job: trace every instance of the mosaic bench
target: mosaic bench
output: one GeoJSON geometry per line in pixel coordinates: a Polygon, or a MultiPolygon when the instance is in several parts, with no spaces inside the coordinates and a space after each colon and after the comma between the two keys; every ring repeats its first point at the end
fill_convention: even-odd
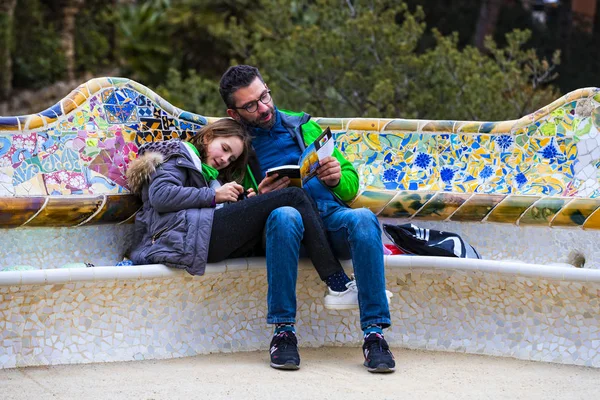
{"type": "MultiPolygon", "coordinates": [[[[497,355],[600,367],[600,280],[598,243],[600,222],[600,134],[600,89],[588,88],[573,92],[532,114],[515,121],[485,122],[317,118],[320,124],[334,129],[338,146],[359,171],[362,189],[351,207],[369,207],[385,223],[412,221],[420,226],[458,232],[480,252],[486,260],[464,260],[427,257],[386,256],[388,288],[395,293],[391,307],[393,324],[387,338],[396,346],[497,355]],[[572,254],[579,254],[584,268],[555,267],[551,263],[572,260],[572,254]]],[[[176,137],[187,138],[212,119],[177,109],[144,86],[123,78],[96,78],[80,86],[54,106],[36,115],[0,118],[0,367],[178,357],[220,351],[243,351],[267,348],[270,331],[266,324],[264,259],[238,259],[208,266],[206,276],[196,278],[161,265],[114,267],[128,248],[134,215],[140,205],[128,190],[123,173],[142,143],[176,137]]],[[[299,335],[304,346],[360,345],[357,311],[326,312],[322,305],[323,287],[309,264],[302,260],[298,290],[299,335]]]]}

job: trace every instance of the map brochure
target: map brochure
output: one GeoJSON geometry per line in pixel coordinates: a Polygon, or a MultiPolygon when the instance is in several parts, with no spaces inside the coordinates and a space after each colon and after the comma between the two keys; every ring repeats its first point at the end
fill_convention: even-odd
{"type": "Polygon", "coordinates": [[[298,165],[284,165],[268,169],[265,175],[270,176],[276,172],[280,178],[286,176],[290,178],[290,186],[302,187],[306,182],[317,174],[316,170],[320,167],[320,161],[327,157],[332,155],[335,147],[335,142],[331,131],[328,126],[317,139],[307,147],[300,157],[298,165]]]}

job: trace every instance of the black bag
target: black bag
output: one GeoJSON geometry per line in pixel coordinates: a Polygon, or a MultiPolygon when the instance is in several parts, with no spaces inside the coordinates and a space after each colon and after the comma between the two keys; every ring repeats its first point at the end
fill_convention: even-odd
{"type": "Polygon", "coordinates": [[[408,254],[421,255],[451,257],[481,259],[481,257],[473,247],[464,241],[461,237],[454,233],[420,228],[416,225],[410,224],[397,225],[383,224],[383,230],[386,235],[399,249],[408,254]]]}

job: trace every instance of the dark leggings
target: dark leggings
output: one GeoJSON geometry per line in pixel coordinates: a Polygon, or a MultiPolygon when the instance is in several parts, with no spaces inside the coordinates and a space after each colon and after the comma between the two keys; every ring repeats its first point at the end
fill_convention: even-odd
{"type": "Polygon", "coordinates": [[[335,256],[328,241],[322,221],[313,202],[302,188],[290,187],[252,197],[245,200],[229,204],[215,211],[212,228],[208,254],[208,262],[219,262],[227,258],[242,257],[246,255],[256,246],[262,242],[263,232],[268,218],[275,209],[286,206],[295,208],[301,215],[304,227],[304,237],[302,241],[310,259],[322,280],[337,272],[343,272],[343,268],[335,256]]]}

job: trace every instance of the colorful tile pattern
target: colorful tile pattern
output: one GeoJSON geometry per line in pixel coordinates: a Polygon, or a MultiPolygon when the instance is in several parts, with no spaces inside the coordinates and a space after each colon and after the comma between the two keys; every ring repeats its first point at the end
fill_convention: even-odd
{"type": "MultiPolygon", "coordinates": [[[[384,217],[502,222],[564,226],[572,226],[570,216],[580,215],[574,225],[592,229],[597,225],[580,219],[596,217],[594,211],[600,204],[600,88],[586,88],[570,93],[539,110],[518,120],[494,122],[316,118],[317,122],[334,129],[339,148],[355,166],[360,175],[361,195],[353,202],[352,207],[367,207],[384,217]],[[554,206],[541,209],[523,207],[523,199],[529,196],[554,206]],[[590,199],[585,203],[570,203],[567,199],[590,199]],[[580,204],[584,209],[573,208],[580,204]]],[[[97,196],[127,196],[128,192],[124,172],[142,144],[177,137],[186,139],[215,118],[207,118],[177,109],[144,86],[124,78],[98,78],[83,84],[54,106],[36,115],[0,118],[0,198],[75,195],[70,201],[83,203],[74,208],[82,214],[69,222],[97,223],[101,220],[87,214],[87,203],[97,196]]],[[[54,226],[59,220],[49,217],[51,212],[39,210],[35,224],[54,226]]],[[[4,225],[0,219],[0,226],[14,226],[16,218],[4,225]]]]}
{"type": "MultiPolygon", "coordinates": [[[[336,138],[338,145],[359,172],[363,191],[353,205],[362,205],[364,195],[368,197],[368,207],[373,210],[382,209],[378,216],[440,220],[483,221],[555,226],[583,226],[585,221],[600,204],[600,89],[590,88],[576,91],[566,95],[540,110],[518,120],[494,122],[346,119],[318,119],[320,125],[336,127],[336,138]],[[393,200],[377,204],[373,195],[376,191],[397,192],[407,199],[415,192],[439,193],[435,197],[427,199],[420,209],[408,209],[393,200]],[[571,199],[587,199],[586,203],[570,203],[571,199]],[[537,200],[544,206],[529,208],[537,200]],[[459,195],[464,206],[455,204],[459,195]],[[476,209],[471,207],[480,204],[476,209]]],[[[598,224],[588,224],[590,230],[598,224]]]]}
{"type": "Polygon", "coordinates": [[[40,114],[20,117],[3,117],[0,121],[0,198],[9,200],[18,197],[23,205],[24,210],[9,210],[14,213],[21,213],[23,217],[2,216],[7,210],[0,211],[0,227],[21,226],[25,224],[33,226],[71,226],[83,223],[102,223],[103,218],[95,214],[106,215],[99,208],[108,196],[121,195],[120,203],[128,203],[122,207],[128,214],[112,211],[110,215],[119,217],[117,223],[129,219],[140,205],[129,193],[125,177],[125,171],[129,162],[136,157],[139,146],[147,142],[177,138],[188,138],[207,123],[204,117],[177,109],[144,86],[126,79],[100,78],[87,82],[76,89],[63,100],[40,114]],[[39,203],[38,198],[52,195],[50,202],[39,203]],[[77,195],[82,197],[67,197],[56,201],[53,196],[66,196],[77,195]],[[30,215],[26,212],[36,204],[38,208],[30,215]]]}

